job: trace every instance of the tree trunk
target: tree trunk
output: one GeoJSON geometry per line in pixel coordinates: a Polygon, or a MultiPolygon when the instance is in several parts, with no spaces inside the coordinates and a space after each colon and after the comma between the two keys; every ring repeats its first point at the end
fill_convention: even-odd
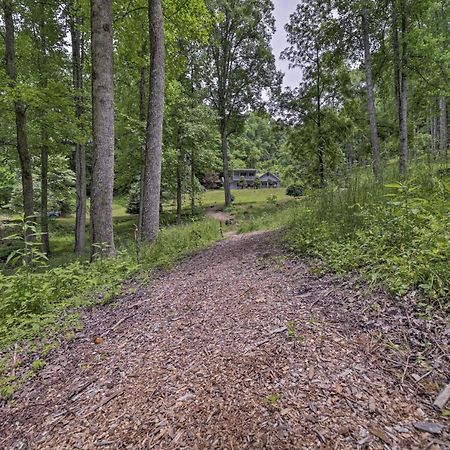
{"type": "Polygon", "coordinates": [[[317,124],[317,143],[318,147],[319,167],[319,180],[320,186],[322,189],[325,185],[325,174],[324,151],[324,146],[322,134],[321,105],[321,67],[319,55],[319,49],[320,48],[316,47],[316,66],[317,70],[316,91],[316,102],[317,124]]]}
{"type": "Polygon", "coordinates": [[[149,24],[150,46],[150,77],[148,119],[144,167],[142,222],[141,239],[150,242],[157,238],[159,229],[161,183],[161,161],[164,106],[165,56],[164,27],[161,0],[149,0],[149,24]]]}
{"type": "Polygon", "coordinates": [[[92,116],[93,138],[93,159],[91,201],[91,258],[99,254],[106,256],[115,256],[112,210],[114,175],[114,115],[113,54],[112,15],[112,0],[91,0],[91,36],[92,58],[92,116]]]}
{"type": "Polygon", "coordinates": [[[430,108],[430,125],[431,147],[431,157],[433,160],[436,159],[437,153],[437,120],[436,118],[434,106],[430,108]]]}
{"type": "Polygon", "coordinates": [[[195,151],[193,147],[192,147],[191,151],[190,166],[191,188],[191,215],[194,216],[195,214],[195,151]]]}
{"type": "Polygon", "coordinates": [[[447,105],[446,98],[442,96],[439,99],[439,109],[440,113],[439,124],[439,152],[441,157],[447,157],[448,149],[448,136],[447,129],[448,125],[447,114],[447,105]]]}
{"type": "MultiPolygon", "coordinates": [[[[75,233],[75,252],[79,257],[84,253],[85,245],[86,211],[87,211],[86,192],[86,166],[85,145],[76,142],[74,156],[75,162],[76,184],[76,210],[75,233]]],[[[80,29],[82,25],[82,18],[75,13],[75,17],[70,19],[70,25],[72,48],[72,63],[73,85],[75,92],[75,115],[78,122],[78,127],[81,133],[84,131],[82,120],[84,112],[83,101],[83,44],[82,33],[80,29]]]]}
{"type": "MultiPolygon", "coordinates": [[[[147,67],[143,65],[140,70],[139,89],[139,117],[141,122],[145,123],[147,119],[146,85],[146,75],[147,67]]],[[[143,143],[141,149],[141,162],[140,185],[140,201],[139,210],[138,225],[138,229],[141,230],[142,226],[143,197],[143,187],[145,167],[144,160],[145,162],[145,137],[142,140],[143,143]]],[[[142,46],[141,51],[141,55],[144,59],[147,53],[147,41],[145,40],[142,46]]]]}
{"type": "Polygon", "coordinates": [[[225,205],[226,207],[231,206],[232,202],[232,198],[230,186],[229,173],[228,150],[228,138],[227,121],[223,114],[221,121],[220,131],[221,135],[221,143],[223,162],[223,167],[224,177],[223,175],[224,185],[225,205]]]}
{"type": "MultiPolygon", "coordinates": [[[[25,219],[34,217],[33,198],[32,163],[28,145],[26,123],[26,107],[22,102],[17,100],[14,103],[16,126],[17,149],[18,151],[21,169],[23,199],[24,215],[25,219]]],[[[15,88],[16,82],[16,59],[15,36],[13,17],[12,2],[9,0],[4,0],[3,5],[5,28],[5,48],[6,72],[10,80],[10,86],[15,88]]],[[[30,238],[31,230],[27,230],[27,237],[30,238]]]]}
{"type": "Polygon", "coordinates": [[[400,110],[401,112],[400,99],[400,49],[399,45],[398,24],[397,0],[392,0],[392,35],[393,57],[394,81],[394,85],[396,104],[397,119],[398,125],[400,122],[400,110]]]}
{"type": "Polygon", "coordinates": [[[402,55],[401,62],[400,85],[400,174],[405,175],[407,171],[409,155],[408,142],[408,116],[407,83],[408,44],[407,41],[407,14],[405,10],[405,4],[403,0],[401,3],[402,23],[401,27],[402,35],[402,55]]]}
{"type": "MultiPolygon", "coordinates": [[[[42,108],[40,112],[40,128],[41,150],[41,199],[40,208],[41,238],[41,252],[48,255],[50,251],[49,229],[48,222],[48,160],[49,156],[48,141],[48,135],[45,121],[46,119],[46,108],[42,108]]],[[[47,50],[44,19],[45,15],[45,7],[42,3],[40,7],[40,12],[41,20],[39,24],[40,51],[41,51],[38,63],[38,69],[40,81],[40,86],[42,90],[46,90],[48,83],[48,76],[46,72],[46,68],[47,50]]]]}
{"type": "Polygon", "coordinates": [[[182,220],[182,174],[183,156],[181,148],[177,149],[178,154],[176,172],[176,200],[177,220],[177,224],[181,224],[182,220]]]}
{"type": "Polygon", "coordinates": [[[380,179],[381,173],[381,161],[379,141],[377,125],[377,121],[374,96],[374,90],[372,70],[369,36],[368,10],[364,8],[362,15],[362,26],[363,30],[364,52],[365,70],[366,80],[366,85],[368,104],[367,102],[370,129],[370,133],[372,152],[372,157],[373,171],[376,179],[380,179]]]}
{"type": "Polygon", "coordinates": [[[392,0],[392,37],[393,49],[394,77],[395,91],[398,117],[400,146],[399,157],[399,165],[400,175],[403,176],[406,174],[408,163],[408,148],[407,103],[407,35],[407,20],[404,1],[400,0],[402,48],[400,53],[400,48],[398,28],[398,15],[397,0],[392,0]]]}
{"type": "Polygon", "coordinates": [[[45,131],[42,133],[43,141],[44,139],[41,149],[41,207],[40,211],[41,219],[41,230],[42,236],[41,240],[42,244],[42,252],[47,255],[50,253],[49,229],[48,224],[48,148],[46,143],[47,139],[45,131]]]}

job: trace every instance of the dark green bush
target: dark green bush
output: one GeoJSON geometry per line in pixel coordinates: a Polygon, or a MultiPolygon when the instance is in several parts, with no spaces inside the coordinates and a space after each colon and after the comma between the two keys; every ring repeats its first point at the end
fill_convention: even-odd
{"type": "Polygon", "coordinates": [[[304,190],[303,186],[297,185],[289,185],[286,190],[286,195],[294,197],[300,197],[304,195],[304,190]]]}

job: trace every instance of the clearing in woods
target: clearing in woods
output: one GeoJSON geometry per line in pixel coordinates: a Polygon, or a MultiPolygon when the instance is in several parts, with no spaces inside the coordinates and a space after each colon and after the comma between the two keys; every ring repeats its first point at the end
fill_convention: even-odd
{"type": "Polygon", "coordinates": [[[84,331],[50,355],[45,366],[33,380],[24,385],[0,411],[0,449],[147,449],[152,448],[183,449],[316,449],[320,448],[353,449],[445,449],[449,445],[448,421],[431,407],[438,390],[448,380],[450,364],[445,320],[438,317],[428,320],[414,319],[406,299],[400,308],[381,294],[368,293],[356,280],[314,275],[307,263],[290,258],[283,249],[276,233],[253,233],[233,237],[185,261],[171,272],[162,274],[147,287],[132,289],[112,306],[97,307],[84,313],[84,331]],[[429,344],[418,362],[418,346],[425,338],[429,344]]]}

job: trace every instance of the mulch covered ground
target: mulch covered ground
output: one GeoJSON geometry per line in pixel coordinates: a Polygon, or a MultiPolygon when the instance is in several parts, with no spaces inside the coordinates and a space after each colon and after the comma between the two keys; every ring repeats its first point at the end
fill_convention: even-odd
{"type": "Polygon", "coordinates": [[[84,315],[85,329],[63,348],[54,351],[37,377],[21,388],[10,402],[0,407],[0,449],[264,449],[450,449],[449,422],[432,405],[440,389],[450,381],[450,330],[444,316],[418,317],[415,296],[404,299],[401,307],[381,294],[370,293],[357,281],[312,275],[310,265],[285,256],[276,233],[253,233],[228,239],[186,261],[169,273],[163,274],[149,286],[132,290],[114,305],[95,308],[84,315]]]}

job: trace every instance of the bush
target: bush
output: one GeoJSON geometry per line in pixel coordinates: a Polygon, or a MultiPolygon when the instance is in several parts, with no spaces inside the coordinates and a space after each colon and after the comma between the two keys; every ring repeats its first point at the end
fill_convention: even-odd
{"type": "Polygon", "coordinates": [[[140,182],[136,182],[132,184],[132,185],[129,192],[129,196],[126,211],[129,214],[139,214],[140,206],[140,182]]]}
{"type": "Polygon", "coordinates": [[[10,274],[0,273],[1,296],[0,301],[0,349],[12,342],[36,335],[55,323],[63,310],[68,307],[74,307],[93,302],[97,299],[96,293],[102,292],[105,301],[108,292],[119,293],[121,282],[142,271],[147,274],[150,269],[166,267],[191,253],[206,247],[220,238],[218,224],[212,220],[204,220],[186,225],[163,228],[157,240],[152,245],[139,247],[137,251],[135,242],[131,241],[123,245],[116,259],[99,259],[92,263],[77,261],[61,267],[44,270],[35,264],[28,265],[25,258],[22,267],[10,274]]]}
{"type": "MultiPolygon", "coordinates": [[[[76,198],[75,191],[75,174],[69,167],[69,163],[66,157],[58,155],[54,155],[50,157],[48,180],[48,211],[58,211],[65,215],[72,213],[75,209],[76,198]]],[[[21,181],[18,177],[12,188],[10,199],[9,208],[14,211],[19,212],[23,212],[23,198],[21,181]]],[[[35,211],[39,211],[41,195],[40,173],[36,165],[33,174],[34,205],[35,211]]]]}
{"type": "Polygon", "coordinates": [[[298,185],[291,185],[287,187],[286,191],[286,195],[294,197],[300,197],[304,195],[304,189],[302,186],[298,185]]]}
{"type": "Polygon", "coordinates": [[[342,188],[335,187],[317,192],[296,208],[288,226],[287,238],[293,249],[302,254],[319,258],[325,267],[339,273],[357,271],[373,283],[383,283],[393,294],[402,295],[412,288],[419,289],[428,299],[441,301],[450,299],[450,279],[448,275],[450,263],[450,180],[435,178],[422,169],[418,179],[403,183],[391,183],[383,186],[369,181],[354,180],[342,188]]]}

